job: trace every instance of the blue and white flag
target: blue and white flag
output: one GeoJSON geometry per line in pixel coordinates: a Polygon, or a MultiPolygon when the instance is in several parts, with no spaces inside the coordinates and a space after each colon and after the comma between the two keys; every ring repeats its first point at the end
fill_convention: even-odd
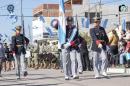
{"type": "Polygon", "coordinates": [[[44,24],[45,22],[44,16],[40,16],[39,18],[41,22],[42,21],[44,24]]]}
{"type": "Polygon", "coordinates": [[[82,18],[82,27],[89,28],[90,22],[88,18],[82,18]]]}
{"type": "Polygon", "coordinates": [[[60,4],[59,2],[59,20],[58,33],[58,37],[59,41],[58,45],[59,49],[62,43],[63,45],[65,42],[66,31],[65,18],[65,11],[64,4],[64,0],[59,0],[60,4]]]}
{"type": "Polygon", "coordinates": [[[106,28],[108,21],[108,19],[103,19],[101,22],[101,26],[105,28],[106,28]]]}
{"type": "Polygon", "coordinates": [[[9,18],[12,20],[12,24],[16,23],[18,20],[18,16],[14,15],[16,14],[11,13],[9,16],[9,18]]]}
{"type": "Polygon", "coordinates": [[[11,41],[11,38],[6,34],[4,34],[5,38],[5,40],[11,41]]]}
{"type": "Polygon", "coordinates": [[[127,19],[123,18],[122,23],[122,30],[125,31],[126,31],[126,20],[127,19]]]}
{"type": "Polygon", "coordinates": [[[81,19],[82,23],[82,27],[85,27],[84,20],[86,19],[83,18],[81,19]]]}
{"type": "Polygon", "coordinates": [[[52,31],[49,27],[46,27],[46,29],[50,36],[53,36],[54,35],[52,31]]]}
{"type": "Polygon", "coordinates": [[[6,34],[4,34],[7,39],[8,37],[8,35],[6,34]]]}

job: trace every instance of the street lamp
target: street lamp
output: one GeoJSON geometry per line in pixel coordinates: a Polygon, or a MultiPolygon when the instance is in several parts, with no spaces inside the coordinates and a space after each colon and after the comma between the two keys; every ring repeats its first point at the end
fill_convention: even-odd
{"type": "Polygon", "coordinates": [[[21,25],[23,28],[23,35],[25,35],[24,23],[23,10],[23,0],[21,0],[21,25]]]}

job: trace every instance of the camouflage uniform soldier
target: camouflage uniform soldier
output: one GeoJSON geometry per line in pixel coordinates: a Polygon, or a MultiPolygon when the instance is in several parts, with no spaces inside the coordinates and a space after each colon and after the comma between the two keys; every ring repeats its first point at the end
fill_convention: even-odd
{"type": "Polygon", "coordinates": [[[34,43],[32,53],[33,51],[33,57],[35,68],[36,69],[38,69],[38,59],[39,47],[37,40],[35,40],[34,43]]]}

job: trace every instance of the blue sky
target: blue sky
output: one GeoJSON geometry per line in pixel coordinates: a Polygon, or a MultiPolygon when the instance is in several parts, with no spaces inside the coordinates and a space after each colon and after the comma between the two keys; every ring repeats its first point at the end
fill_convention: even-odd
{"type": "MultiPolygon", "coordinates": [[[[32,16],[32,9],[41,4],[46,3],[58,3],[59,0],[23,0],[23,14],[26,16],[32,16]]],[[[13,29],[16,25],[20,25],[21,24],[20,22],[20,18],[18,18],[18,22],[14,24],[12,24],[12,23],[8,16],[0,16],[0,33],[4,34],[8,34],[6,35],[11,36],[13,32],[11,29],[13,29]]],[[[7,10],[7,5],[12,4],[16,7],[15,8],[14,12],[16,15],[20,15],[20,0],[0,0],[0,15],[8,15],[9,13],[7,10]]],[[[112,4],[120,4],[124,3],[130,5],[130,0],[102,0],[102,3],[112,2],[115,1],[119,1],[115,3],[109,3],[112,4]]],[[[28,35],[28,31],[29,33],[28,26],[28,25],[31,26],[32,17],[26,17],[24,18],[25,20],[25,30],[27,37],[28,35]]],[[[100,1],[98,0],[89,0],[93,3],[94,2],[100,1]]]]}
{"type": "MultiPolygon", "coordinates": [[[[36,7],[41,4],[46,3],[58,3],[58,0],[23,0],[23,12],[24,16],[32,16],[32,9],[36,7]]],[[[18,22],[14,24],[12,24],[12,20],[8,18],[10,17],[8,16],[0,16],[0,22],[1,20],[0,25],[0,33],[3,34],[8,34],[6,35],[11,36],[14,32],[13,33],[12,29],[15,28],[16,25],[20,25],[21,23],[20,17],[18,18],[18,22]]],[[[15,6],[14,14],[19,15],[20,15],[20,0],[0,0],[0,15],[8,15],[9,13],[7,10],[7,5],[12,4],[15,6]]],[[[31,28],[31,22],[32,24],[31,20],[32,22],[32,17],[24,17],[25,21],[25,31],[27,36],[28,36],[28,32],[29,32],[28,28],[28,24],[31,28]]]]}

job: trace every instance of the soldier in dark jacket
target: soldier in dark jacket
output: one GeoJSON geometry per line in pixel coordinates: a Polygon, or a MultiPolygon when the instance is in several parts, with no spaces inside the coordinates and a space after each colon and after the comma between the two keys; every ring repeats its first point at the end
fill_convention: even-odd
{"type": "Polygon", "coordinates": [[[24,76],[27,76],[28,75],[25,65],[25,61],[24,63],[25,59],[25,55],[26,53],[25,46],[27,46],[29,42],[29,39],[27,38],[22,34],[21,35],[21,31],[22,27],[21,26],[17,26],[16,28],[16,32],[15,36],[12,36],[12,48],[14,55],[15,53],[16,58],[16,62],[18,63],[16,65],[18,68],[17,67],[18,71],[17,71],[20,76],[20,68],[21,66],[21,71],[22,71],[24,76]]]}
{"type": "Polygon", "coordinates": [[[107,72],[106,74],[107,68],[107,63],[108,63],[106,54],[107,46],[107,45],[109,41],[106,33],[103,27],[100,26],[100,18],[95,18],[94,23],[94,28],[92,28],[90,29],[90,33],[92,40],[92,44],[91,49],[93,52],[93,66],[95,74],[95,78],[100,78],[100,74],[101,72],[103,76],[107,76],[107,72]]]}
{"type": "MultiPolygon", "coordinates": [[[[71,66],[71,68],[73,79],[78,79],[79,78],[78,73],[82,73],[83,70],[82,67],[81,59],[79,46],[80,42],[79,44],[79,39],[78,30],[76,26],[72,24],[74,23],[73,17],[67,17],[66,33],[66,43],[62,45],[64,46],[61,47],[65,48],[70,56],[71,66]],[[78,68],[77,66],[78,63],[78,68]]],[[[63,69],[64,67],[64,58],[65,58],[67,57],[63,57],[63,69]]],[[[66,79],[70,77],[68,76],[64,78],[66,78],[66,79]]]]}

